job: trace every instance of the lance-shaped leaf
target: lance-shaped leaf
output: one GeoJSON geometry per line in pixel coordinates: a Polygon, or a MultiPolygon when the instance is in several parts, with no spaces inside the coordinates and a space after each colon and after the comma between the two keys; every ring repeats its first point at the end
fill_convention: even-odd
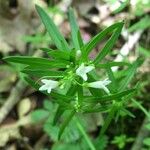
{"type": "Polygon", "coordinates": [[[45,27],[50,35],[55,44],[58,49],[63,50],[69,50],[69,47],[66,41],[62,35],[59,31],[58,29],[52,20],[49,16],[40,6],[36,5],[36,9],[42,21],[45,26],[45,27]]]}
{"type": "MultiPolygon", "coordinates": [[[[66,109],[64,109],[60,106],[58,106],[56,113],[54,117],[53,124],[55,125],[60,117],[61,117],[65,110],[66,109]]],[[[71,86],[66,95],[66,96],[70,97],[69,96],[75,95],[75,91],[76,92],[78,87],[76,86],[71,86]]],[[[72,99],[68,99],[67,102],[69,103],[71,100],[72,99]]]]}
{"type": "Polygon", "coordinates": [[[99,97],[89,96],[84,96],[84,100],[83,98],[84,102],[91,103],[107,102],[114,100],[118,100],[117,99],[119,100],[123,97],[128,95],[136,91],[135,89],[132,89],[128,90],[121,92],[109,95],[99,97]]]}
{"type": "Polygon", "coordinates": [[[121,23],[118,23],[116,28],[112,35],[105,45],[98,54],[96,58],[95,58],[93,62],[95,65],[99,63],[110,51],[113,47],[117,40],[121,32],[123,26],[123,22],[119,22],[121,23]]]}
{"type": "Polygon", "coordinates": [[[99,68],[110,68],[116,66],[127,66],[131,65],[127,62],[117,62],[111,61],[113,62],[110,62],[98,64],[94,67],[99,68]]]}
{"type": "Polygon", "coordinates": [[[63,134],[64,131],[66,127],[69,123],[75,114],[77,112],[74,110],[72,110],[69,115],[65,118],[65,120],[61,126],[59,132],[58,139],[60,139],[62,134],[63,134]]]}
{"type": "Polygon", "coordinates": [[[128,68],[127,72],[127,75],[125,77],[122,81],[118,88],[119,91],[121,91],[125,89],[131,80],[133,78],[136,71],[138,67],[142,64],[144,60],[140,58],[139,58],[128,68]]]}
{"type": "Polygon", "coordinates": [[[26,69],[26,68],[21,71],[22,72],[35,77],[41,77],[45,78],[43,77],[47,78],[45,77],[58,78],[63,78],[64,72],[62,71],[57,71],[51,70],[53,71],[48,70],[36,69],[26,69]]]}
{"type": "Polygon", "coordinates": [[[106,119],[103,126],[102,125],[102,129],[100,131],[100,137],[102,137],[109,126],[111,122],[111,121],[114,117],[115,113],[118,109],[118,107],[117,103],[113,105],[107,117],[106,118],[106,119]]]}
{"type": "Polygon", "coordinates": [[[81,49],[82,45],[83,47],[83,42],[81,36],[78,25],[77,24],[74,13],[71,7],[69,10],[69,18],[71,29],[71,35],[73,44],[75,49],[77,50],[81,49]]]}
{"type": "Polygon", "coordinates": [[[82,49],[84,52],[85,57],[87,57],[93,48],[97,46],[98,42],[99,44],[100,42],[101,41],[105,38],[107,34],[112,32],[116,29],[119,29],[114,33],[117,33],[116,37],[118,37],[118,33],[119,35],[121,31],[120,30],[122,29],[123,23],[121,22],[117,22],[119,23],[116,23],[105,29],[101,32],[92,38],[87,44],[82,47],[82,49]],[[116,32],[119,31],[119,33],[116,32]]]}
{"type": "Polygon", "coordinates": [[[56,61],[43,58],[34,57],[26,56],[11,56],[9,57],[5,57],[4,60],[10,62],[24,64],[30,66],[30,68],[38,68],[36,69],[40,68],[38,69],[43,68],[41,69],[48,68],[66,68],[66,65],[69,65],[69,62],[67,61],[56,61]]]}

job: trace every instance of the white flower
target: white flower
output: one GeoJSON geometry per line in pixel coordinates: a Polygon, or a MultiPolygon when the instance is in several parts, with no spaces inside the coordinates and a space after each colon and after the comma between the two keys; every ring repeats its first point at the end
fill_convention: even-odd
{"type": "Polygon", "coordinates": [[[83,80],[87,81],[87,73],[91,71],[96,67],[92,66],[85,66],[83,62],[76,71],[76,73],[77,75],[82,77],[83,79],[83,80]]]}
{"type": "Polygon", "coordinates": [[[43,85],[38,89],[41,91],[47,90],[48,93],[51,93],[51,90],[56,88],[57,86],[58,88],[59,82],[57,81],[50,80],[44,79],[42,79],[41,82],[45,84],[43,85]]]}
{"type": "Polygon", "coordinates": [[[103,89],[108,95],[110,92],[108,88],[106,86],[112,82],[107,78],[105,80],[101,81],[97,81],[89,83],[88,82],[88,87],[97,88],[103,89]]]}

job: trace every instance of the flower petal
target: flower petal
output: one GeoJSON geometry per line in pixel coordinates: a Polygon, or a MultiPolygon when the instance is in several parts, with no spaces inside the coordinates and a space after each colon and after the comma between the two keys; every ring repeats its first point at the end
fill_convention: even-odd
{"type": "Polygon", "coordinates": [[[85,68],[85,72],[87,73],[91,71],[96,67],[92,66],[88,66],[86,67],[85,68]]]}
{"type": "Polygon", "coordinates": [[[48,93],[50,93],[52,89],[56,88],[59,84],[59,83],[60,82],[51,80],[43,79],[40,81],[45,84],[43,85],[38,89],[41,91],[47,90],[48,93]]]}
{"type": "Polygon", "coordinates": [[[42,85],[39,89],[41,91],[47,90],[47,86],[46,85],[42,85]]]}
{"type": "Polygon", "coordinates": [[[53,89],[49,88],[47,90],[48,93],[51,93],[51,90],[53,89]]]}
{"type": "Polygon", "coordinates": [[[87,73],[91,71],[96,67],[92,66],[85,66],[83,62],[76,71],[76,74],[81,77],[83,78],[83,80],[87,81],[87,73]]]}
{"type": "Polygon", "coordinates": [[[111,82],[108,78],[102,81],[97,81],[89,83],[88,82],[88,87],[96,88],[103,89],[108,95],[110,93],[109,89],[105,86],[111,83],[111,82]]]}
{"type": "Polygon", "coordinates": [[[45,84],[50,80],[44,79],[42,79],[41,82],[45,84]]]}
{"type": "Polygon", "coordinates": [[[87,81],[87,76],[88,75],[84,74],[80,77],[82,77],[84,81],[87,81]]]}

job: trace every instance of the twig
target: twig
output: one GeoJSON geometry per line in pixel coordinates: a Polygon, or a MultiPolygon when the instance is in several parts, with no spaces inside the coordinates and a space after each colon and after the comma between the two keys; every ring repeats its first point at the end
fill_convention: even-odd
{"type": "Polygon", "coordinates": [[[10,94],[8,98],[4,104],[0,109],[0,123],[2,123],[5,118],[12,109],[17,103],[20,99],[21,96],[23,92],[27,86],[23,80],[22,82],[21,78],[17,83],[15,87],[12,88],[14,89],[12,89],[10,94]]]}

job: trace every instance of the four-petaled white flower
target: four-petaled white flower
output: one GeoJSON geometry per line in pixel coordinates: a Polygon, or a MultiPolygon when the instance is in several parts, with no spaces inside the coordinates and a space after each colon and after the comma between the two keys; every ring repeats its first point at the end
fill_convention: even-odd
{"type": "Polygon", "coordinates": [[[41,82],[45,84],[43,85],[38,89],[41,91],[45,91],[46,89],[48,93],[51,93],[51,90],[56,88],[57,86],[58,88],[59,82],[57,81],[50,80],[44,79],[42,79],[41,82]]]}
{"type": "Polygon", "coordinates": [[[109,90],[106,86],[111,83],[111,82],[107,77],[105,80],[101,81],[97,81],[89,83],[88,84],[87,86],[90,87],[94,88],[98,88],[102,89],[108,94],[111,92],[109,90]]]}
{"type": "Polygon", "coordinates": [[[76,74],[81,77],[82,77],[84,81],[87,81],[87,73],[93,70],[95,67],[91,65],[92,66],[85,66],[83,62],[76,71],[76,74]]]}

